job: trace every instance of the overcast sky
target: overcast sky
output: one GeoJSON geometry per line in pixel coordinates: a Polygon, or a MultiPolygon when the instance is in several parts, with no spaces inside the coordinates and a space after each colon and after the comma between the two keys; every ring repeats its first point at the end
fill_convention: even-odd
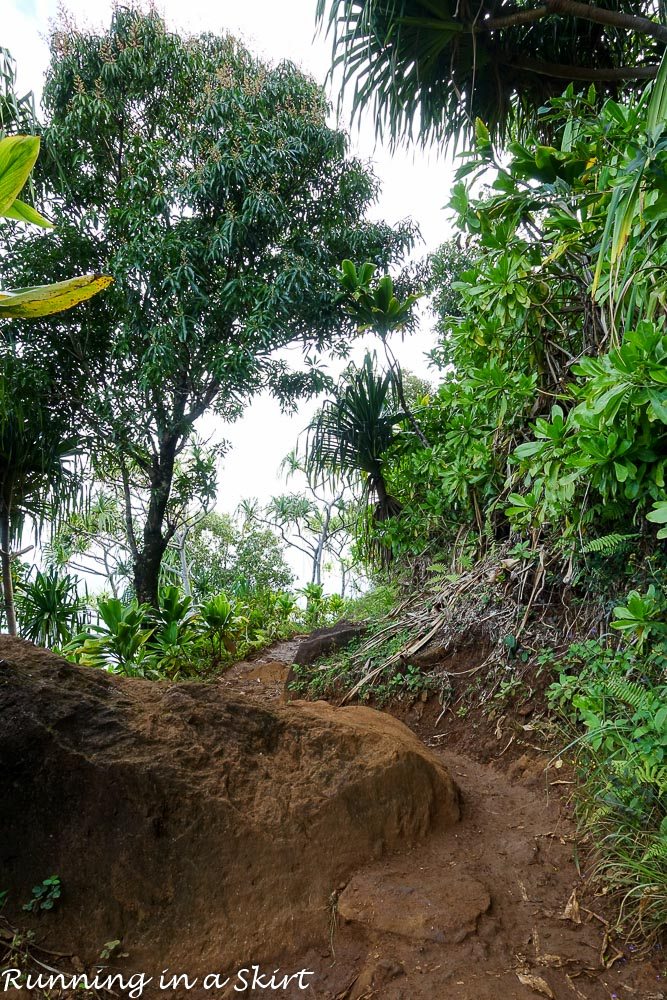
{"type": "MultiPolygon", "coordinates": [[[[330,64],[330,39],[315,35],[314,13],[317,0],[201,0],[165,0],[157,5],[172,29],[192,34],[203,30],[239,34],[253,52],[272,61],[291,59],[323,84],[330,64]]],[[[375,142],[373,122],[368,117],[350,130],[351,152],[371,160],[382,185],[381,199],[371,214],[393,223],[409,216],[418,222],[424,241],[417,250],[419,256],[438,246],[451,232],[443,206],[448,202],[452,178],[451,163],[435,153],[409,147],[393,153],[375,142]]],[[[278,475],[279,460],[293,447],[297,436],[309,420],[316,404],[304,405],[296,416],[282,415],[273,400],[259,398],[244,418],[231,427],[212,428],[208,420],[204,429],[228,438],[233,445],[220,470],[219,508],[232,512],[243,497],[266,499],[285,488],[278,475]]],[[[39,92],[48,57],[46,38],[49,22],[57,14],[59,0],[2,0],[2,44],[12,52],[18,64],[18,89],[39,92]]],[[[432,345],[429,317],[425,316],[422,331],[403,344],[396,342],[393,346],[404,366],[421,375],[428,375],[424,354],[432,345]]],[[[107,24],[112,4],[106,0],[70,0],[66,5],[79,22],[95,27],[107,24]]],[[[337,95],[329,94],[334,104],[337,95]]],[[[347,129],[350,122],[340,122],[347,129]]]]}

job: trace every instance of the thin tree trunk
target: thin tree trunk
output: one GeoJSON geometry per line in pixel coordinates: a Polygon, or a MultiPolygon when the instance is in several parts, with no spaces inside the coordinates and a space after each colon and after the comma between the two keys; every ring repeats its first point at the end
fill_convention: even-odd
{"type": "Polygon", "coordinates": [[[7,506],[4,502],[0,508],[0,555],[2,571],[2,578],[3,600],[8,633],[13,636],[17,635],[17,625],[15,612],[11,566],[10,531],[9,511],[7,506]]]}
{"type": "Polygon", "coordinates": [[[133,572],[135,589],[139,603],[145,603],[156,609],[159,607],[159,577],[163,556],[175,530],[171,528],[163,532],[164,522],[172,485],[177,444],[177,439],[173,436],[162,440],[159,454],[151,471],[150,494],[147,513],[143,531],[143,545],[134,558],[133,572]]]}
{"type": "Polygon", "coordinates": [[[180,562],[182,586],[184,595],[188,597],[192,596],[189,575],[189,569],[187,561],[186,547],[187,533],[187,527],[177,537],[180,562]]]}
{"type": "Polygon", "coordinates": [[[324,519],[322,529],[319,536],[316,550],[313,559],[313,565],[312,582],[316,584],[321,584],[321,567],[324,548],[329,536],[329,527],[331,516],[331,504],[326,505],[324,519]]]}

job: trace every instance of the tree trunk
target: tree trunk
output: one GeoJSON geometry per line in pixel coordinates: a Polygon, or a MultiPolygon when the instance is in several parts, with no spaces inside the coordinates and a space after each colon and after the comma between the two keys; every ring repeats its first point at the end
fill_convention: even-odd
{"type": "Polygon", "coordinates": [[[174,527],[163,532],[164,522],[172,485],[177,444],[177,438],[173,436],[162,439],[159,455],[154,462],[150,477],[150,493],[147,513],[143,531],[142,546],[136,553],[133,564],[133,572],[136,595],[139,603],[145,603],[156,609],[159,607],[159,581],[162,559],[170,540],[174,533],[174,527]]]}
{"type": "Polygon", "coordinates": [[[13,594],[13,587],[11,571],[10,530],[9,510],[4,501],[0,507],[0,555],[2,571],[2,579],[3,601],[8,633],[13,636],[17,635],[17,626],[13,594]]]}
{"type": "Polygon", "coordinates": [[[189,568],[187,560],[186,544],[187,540],[188,529],[185,527],[177,538],[180,563],[183,592],[186,597],[192,596],[189,574],[189,568]]]}
{"type": "Polygon", "coordinates": [[[313,569],[311,582],[315,584],[321,584],[321,575],[322,559],[326,543],[329,537],[329,527],[331,516],[332,504],[327,504],[325,512],[323,524],[318,541],[316,550],[313,559],[313,569]]]}

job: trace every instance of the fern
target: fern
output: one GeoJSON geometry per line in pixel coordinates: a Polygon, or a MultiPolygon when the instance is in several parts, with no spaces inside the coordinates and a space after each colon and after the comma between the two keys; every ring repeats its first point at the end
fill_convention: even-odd
{"type": "Polygon", "coordinates": [[[584,545],[582,551],[587,554],[590,553],[599,554],[610,557],[625,551],[629,548],[632,541],[638,537],[638,533],[626,534],[612,533],[591,540],[584,545]]]}
{"type": "Polygon", "coordinates": [[[627,518],[628,511],[626,504],[616,500],[608,500],[603,504],[595,504],[588,508],[582,515],[578,523],[583,527],[596,522],[605,522],[616,521],[622,518],[627,518]]]}
{"type": "Polygon", "coordinates": [[[656,696],[654,692],[646,689],[643,685],[633,682],[621,677],[610,676],[606,681],[606,687],[609,694],[617,700],[629,705],[636,712],[640,712],[644,715],[649,716],[658,708],[656,696]]]}
{"type": "Polygon", "coordinates": [[[662,837],[660,838],[656,838],[642,856],[642,863],[658,860],[667,862],[667,838],[662,837]]]}

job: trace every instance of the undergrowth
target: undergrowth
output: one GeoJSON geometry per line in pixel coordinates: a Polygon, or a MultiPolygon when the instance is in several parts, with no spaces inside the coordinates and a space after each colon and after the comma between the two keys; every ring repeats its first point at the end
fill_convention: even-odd
{"type": "Polygon", "coordinates": [[[619,909],[619,926],[628,937],[654,938],[667,922],[667,643],[658,643],[648,654],[635,648],[616,649],[596,641],[572,644],[558,664],[560,678],[548,689],[549,704],[562,717],[572,737],[568,749],[572,750],[579,779],[575,799],[579,826],[594,846],[592,880],[616,899],[619,909]]]}

